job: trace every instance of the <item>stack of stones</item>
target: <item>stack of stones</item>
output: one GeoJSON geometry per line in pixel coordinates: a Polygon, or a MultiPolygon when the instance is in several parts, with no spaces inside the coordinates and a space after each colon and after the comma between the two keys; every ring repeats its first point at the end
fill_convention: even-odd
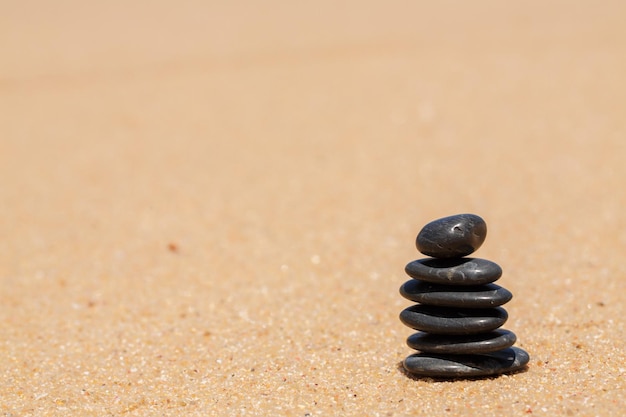
{"type": "Polygon", "coordinates": [[[477,377],[504,374],[525,368],[530,356],[524,350],[512,346],[517,339],[514,333],[500,328],[508,318],[507,312],[500,306],[511,300],[512,295],[508,290],[492,283],[501,277],[502,270],[497,264],[487,260],[467,257],[480,247],[486,238],[487,227],[483,219],[473,214],[460,214],[436,220],[428,224],[419,232],[416,242],[417,249],[425,255],[433,257],[410,262],[404,270],[412,278],[400,288],[401,295],[409,300],[420,303],[403,310],[399,317],[405,325],[420,331],[407,339],[407,345],[420,352],[407,357],[403,364],[407,372],[420,376],[450,378],[477,377]]]}

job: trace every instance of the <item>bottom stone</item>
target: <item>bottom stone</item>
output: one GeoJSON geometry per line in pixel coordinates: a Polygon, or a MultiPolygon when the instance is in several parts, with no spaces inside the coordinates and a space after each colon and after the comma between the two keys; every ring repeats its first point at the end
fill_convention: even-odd
{"type": "Polygon", "coordinates": [[[407,372],[419,376],[442,378],[456,378],[490,376],[513,372],[522,369],[529,361],[529,354],[521,348],[512,347],[500,351],[483,354],[453,355],[443,355],[419,353],[408,356],[404,361],[403,365],[407,372]]]}

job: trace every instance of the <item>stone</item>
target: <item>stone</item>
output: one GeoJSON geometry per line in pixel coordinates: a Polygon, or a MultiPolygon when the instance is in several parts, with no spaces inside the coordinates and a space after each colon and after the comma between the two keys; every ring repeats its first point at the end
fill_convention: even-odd
{"type": "Polygon", "coordinates": [[[486,237],[487,229],[485,221],[479,216],[472,214],[458,214],[433,221],[424,226],[419,233],[416,240],[416,247],[423,254],[437,258],[451,258],[467,256],[477,250],[482,244],[486,237]]]}
{"type": "Polygon", "coordinates": [[[405,272],[412,278],[433,283],[452,285],[480,285],[492,283],[500,278],[502,274],[502,270],[498,264],[481,258],[461,258],[445,259],[427,258],[413,261],[406,265],[405,272]]]}
{"type": "Polygon", "coordinates": [[[419,353],[408,356],[404,361],[403,365],[406,371],[416,376],[439,378],[460,378],[490,376],[522,370],[529,363],[529,355],[522,349],[515,347],[511,347],[496,352],[481,354],[459,355],[441,355],[426,353],[419,353]]]}
{"type": "Polygon", "coordinates": [[[450,354],[472,354],[493,352],[511,347],[516,342],[516,336],[513,332],[503,329],[499,329],[491,332],[472,335],[462,335],[458,336],[448,335],[439,335],[419,332],[412,335],[407,339],[407,346],[425,353],[450,354]]]}
{"type": "Polygon", "coordinates": [[[473,334],[495,330],[504,324],[508,317],[507,311],[500,307],[484,309],[464,309],[443,307],[422,305],[414,305],[403,310],[400,314],[400,320],[406,325],[414,329],[434,334],[455,335],[462,335],[473,334]]]}
{"type": "Polygon", "coordinates": [[[466,308],[486,308],[499,306],[504,304],[512,299],[512,294],[506,289],[495,284],[490,284],[474,286],[453,286],[449,285],[435,284],[415,279],[411,279],[403,284],[400,289],[401,295],[407,299],[426,305],[466,308]]]}

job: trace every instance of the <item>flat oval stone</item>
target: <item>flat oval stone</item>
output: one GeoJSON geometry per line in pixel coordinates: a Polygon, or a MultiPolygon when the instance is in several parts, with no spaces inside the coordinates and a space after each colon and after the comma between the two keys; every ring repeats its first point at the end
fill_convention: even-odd
{"type": "Polygon", "coordinates": [[[400,294],[407,299],[427,305],[466,308],[486,308],[499,306],[504,304],[512,299],[512,294],[506,289],[495,284],[490,284],[474,286],[453,286],[449,285],[435,284],[415,279],[411,279],[403,284],[400,289],[400,294]]]}
{"type": "Polygon", "coordinates": [[[485,354],[463,355],[443,355],[420,353],[411,355],[404,360],[403,365],[407,372],[417,376],[440,378],[457,378],[490,376],[513,372],[523,369],[529,362],[529,354],[522,349],[515,347],[511,347],[500,351],[485,354]]]}
{"type": "Polygon", "coordinates": [[[415,305],[403,310],[400,314],[400,319],[404,324],[413,329],[435,334],[456,335],[466,335],[492,331],[498,328],[504,324],[508,317],[507,311],[500,307],[484,309],[463,309],[422,305],[415,305]]]}
{"type": "Polygon", "coordinates": [[[434,283],[452,285],[478,285],[487,284],[495,281],[500,278],[502,274],[502,270],[499,265],[491,261],[479,258],[460,258],[446,259],[426,258],[413,261],[406,265],[405,272],[412,278],[434,283]]]}
{"type": "Polygon", "coordinates": [[[499,329],[492,332],[473,335],[439,335],[421,332],[411,335],[407,340],[408,346],[416,350],[426,353],[451,354],[469,354],[493,352],[507,348],[512,346],[516,340],[516,336],[513,332],[503,329],[499,329]]]}
{"type": "Polygon", "coordinates": [[[486,238],[487,230],[485,221],[479,216],[472,214],[458,214],[433,221],[424,226],[419,233],[416,239],[416,246],[419,251],[425,255],[440,258],[450,258],[467,256],[477,250],[482,244],[486,238]]]}

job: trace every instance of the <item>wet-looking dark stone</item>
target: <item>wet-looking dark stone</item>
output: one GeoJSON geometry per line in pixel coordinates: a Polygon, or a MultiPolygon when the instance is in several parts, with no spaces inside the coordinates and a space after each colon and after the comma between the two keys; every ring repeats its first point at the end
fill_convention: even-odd
{"type": "Polygon", "coordinates": [[[459,286],[435,284],[415,279],[406,282],[400,289],[401,296],[424,305],[430,305],[450,307],[469,308],[486,308],[499,306],[504,304],[512,299],[512,294],[506,289],[495,284],[490,284],[474,286],[459,286]]]}
{"type": "Polygon", "coordinates": [[[511,347],[506,349],[495,352],[483,354],[459,355],[444,355],[421,353],[411,355],[404,360],[403,364],[406,371],[414,375],[439,378],[463,378],[496,375],[513,372],[523,369],[529,361],[529,354],[518,347],[511,347]]]}
{"type": "Polygon", "coordinates": [[[412,335],[407,339],[407,345],[413,349],[428,353],[453,354],[484,353],[492,352],[510,347],[515,343],[516,337],[514,333],[507,330],[499,329],[491,332],[469,335],[441,335],[419,332],[412,335]]]}
{"type": "Polygon", "coordinates": [[[406,265],[405,272],[411,277],[417,279],[434,283],[456,285],[478,285],[487,284],[495,281],[501,277],[502,273],[500,266],[493,262],[479,258],[463,258],[441,259],[427,258],[413,261],[406,265]]]}
{"type": "Polygon", "coordinates": [[[485,221],[479,216],[471,214],[460,214],[439,219],[427,224],[419,233],[416,240],[416,245],[418,250],[425,255],[440,258],[450,258],[467,256],[477,250],[483,243],[486,237],[487,229],[485,221]]]}
{"type": "Polygon", "coordinates": [[[505,323],[508,317],[507,311],[500,307],[484,309],[471,309],[467,308],[463,309],[421,305],[415,305],[402,311],[400,315],[401,321],[406,325],[414,329],[434,334],[461,335],[475,334],[483,332],[488,332],[497,329],[505,323]]]}

